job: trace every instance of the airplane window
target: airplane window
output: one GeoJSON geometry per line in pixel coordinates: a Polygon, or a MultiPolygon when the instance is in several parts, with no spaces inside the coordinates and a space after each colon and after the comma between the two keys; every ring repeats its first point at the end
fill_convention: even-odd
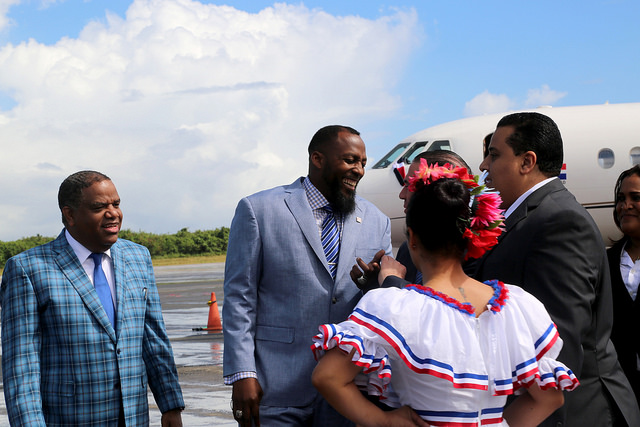
{"type": "Polygon", "coordinates": [[[383,169],[387,167],[395,161],[410,144],[411,143],[401,143],[397,145],[379,161],[373,165],[372,169],[383,169]]]}
{"type": "Polygon", "coordinates": [[[605,169],[611,168],[614,164],[615,162],[615,158],[614,154],[612,150],[607,148],[606,148],[599,150],[598,157],[598,162],[600,166],[601,167],[605,169]]]}
{"type": "Polygon", "coordinates": [[[638,164],[640,164],[640,147],[633,147],[630,151],[630,156],[631,164],[634,166],[638,164]]]}
{"type": "Polygon", "coordinates": [[[434,141],[430,146],[427,151],[444,150],[451,151],[451,146],[449,141],[447,140],[437,140],[439,141],[434,141]]]}
{"type": "Polygon", "coordinates": [[[428,141],[423,141],[419,142],[416,142],[404,156],[404,162],[407,163],[411,163],[415,157],[421,153],[423,151],[422,148],[425,147],[428,141]]]}

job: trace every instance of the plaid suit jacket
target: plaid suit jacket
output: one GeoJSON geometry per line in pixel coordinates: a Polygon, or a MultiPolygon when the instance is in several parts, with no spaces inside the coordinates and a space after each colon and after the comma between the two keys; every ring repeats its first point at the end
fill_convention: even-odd
{"type": "Polygon", "coordinates": [[[150,257],[147,248],[119,238],[111,248],[117,295],[117,331],[110,323],[94,288],[62,231],[56,240],[22,253],[10,259],[5,266],[0,292],[2,339],[2,364],[4,391],[9,419],[12,425],[45,426],[95,426],[116,425],[122,407],[127,426],[144,426],[149,424],[147,394],[147,383],[151,389],[161,412],[184,406],[171,346],[166,333],[150,257]]]}

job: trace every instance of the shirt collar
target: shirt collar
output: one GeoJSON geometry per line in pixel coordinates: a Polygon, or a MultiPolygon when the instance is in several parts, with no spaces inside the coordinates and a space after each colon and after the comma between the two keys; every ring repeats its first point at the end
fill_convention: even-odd
{"type": "MultiPolygon", "coordinates": [[[[91,254],[92,252],[85,247],[75,239],[73,237],[65,228],[65,236],[68,242],[81,263],[84,263],[91,254]]],[[[104,252],[110,259],[110,249],[104,252]]]]}
{"type": "Polygon", "coordinates": [[[633,268],[635,263],[630,256],[623,245],[620,256],[620,263],[630,268],[633,268]]]}
{"type": "Polygon", "coordinates": [[[545,185],[557,178],[558,177],[552,177],[544,180],[540,182],[533,186],[519,197],[506,211],[504,214],[505,219],[516,210],[519,205],[530,195],[535,191],[545,185]]]}
{"type": "Polygon", "coordinates": [[[303,187],[305,190],[310,206],[312,210],[321,209],[329,203],[322,193],[312,184],[308,176],[303,180],[303,187]]]}

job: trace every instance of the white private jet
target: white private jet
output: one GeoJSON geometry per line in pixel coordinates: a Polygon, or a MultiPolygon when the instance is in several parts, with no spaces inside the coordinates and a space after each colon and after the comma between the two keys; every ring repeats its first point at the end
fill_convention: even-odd
{"type": "MultiPolygon", "coordinates": [[[[560,177],[567,187],[594,218],[607,245],[621,236],[613,221],[614,193],[615,181],[621,172],[640,162],[640,103],[563,107],[542,107],[520,111],[535,111],[550,117],[558,124],[564,143],[564,164],[560,177]]],[[[495,130],[497,122],[509,112],[466,118],[431,127],[416,133],[401,141],[386,155],[368,170],[358,187],[358,194],[377,205],[391,219],[393,247],[398,247],[405,239],[405,222],[402,202],[398,197],[401,187],[393,169],[395,163],[403,161],[408,165],[418,154],[424,151],[443,149],[456,152],[468,163],[475,173],[479,173],[478,167],[483,159],[483,138],[495,130]]]]}

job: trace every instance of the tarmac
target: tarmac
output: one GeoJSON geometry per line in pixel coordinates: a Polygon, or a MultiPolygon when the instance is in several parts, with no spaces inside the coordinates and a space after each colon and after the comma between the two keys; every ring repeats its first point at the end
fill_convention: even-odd
{"type": "MultiPolygon", "coordinates": [[[[155,267],[155,271],[167,332],[171,341],[186,407],[182,414],[183,426],[188,427],[199,427],[210,426],[233,427],[238,426],[232,416],[230,407],[231,387],[223,385],[222,370],[223,339],[221,332],[193,331],[194,329],[206,328],[209,315],[209,301],[214,291],[220,313],[224,302],[223,283],[224,263],[155,267]]],[[[153,396],[149,390],[150,426],[160,426],[161,415],[155,404],[153,396]]],[[[3,391],[0,383],[0,427],[9,426],[3,391]]]]}

